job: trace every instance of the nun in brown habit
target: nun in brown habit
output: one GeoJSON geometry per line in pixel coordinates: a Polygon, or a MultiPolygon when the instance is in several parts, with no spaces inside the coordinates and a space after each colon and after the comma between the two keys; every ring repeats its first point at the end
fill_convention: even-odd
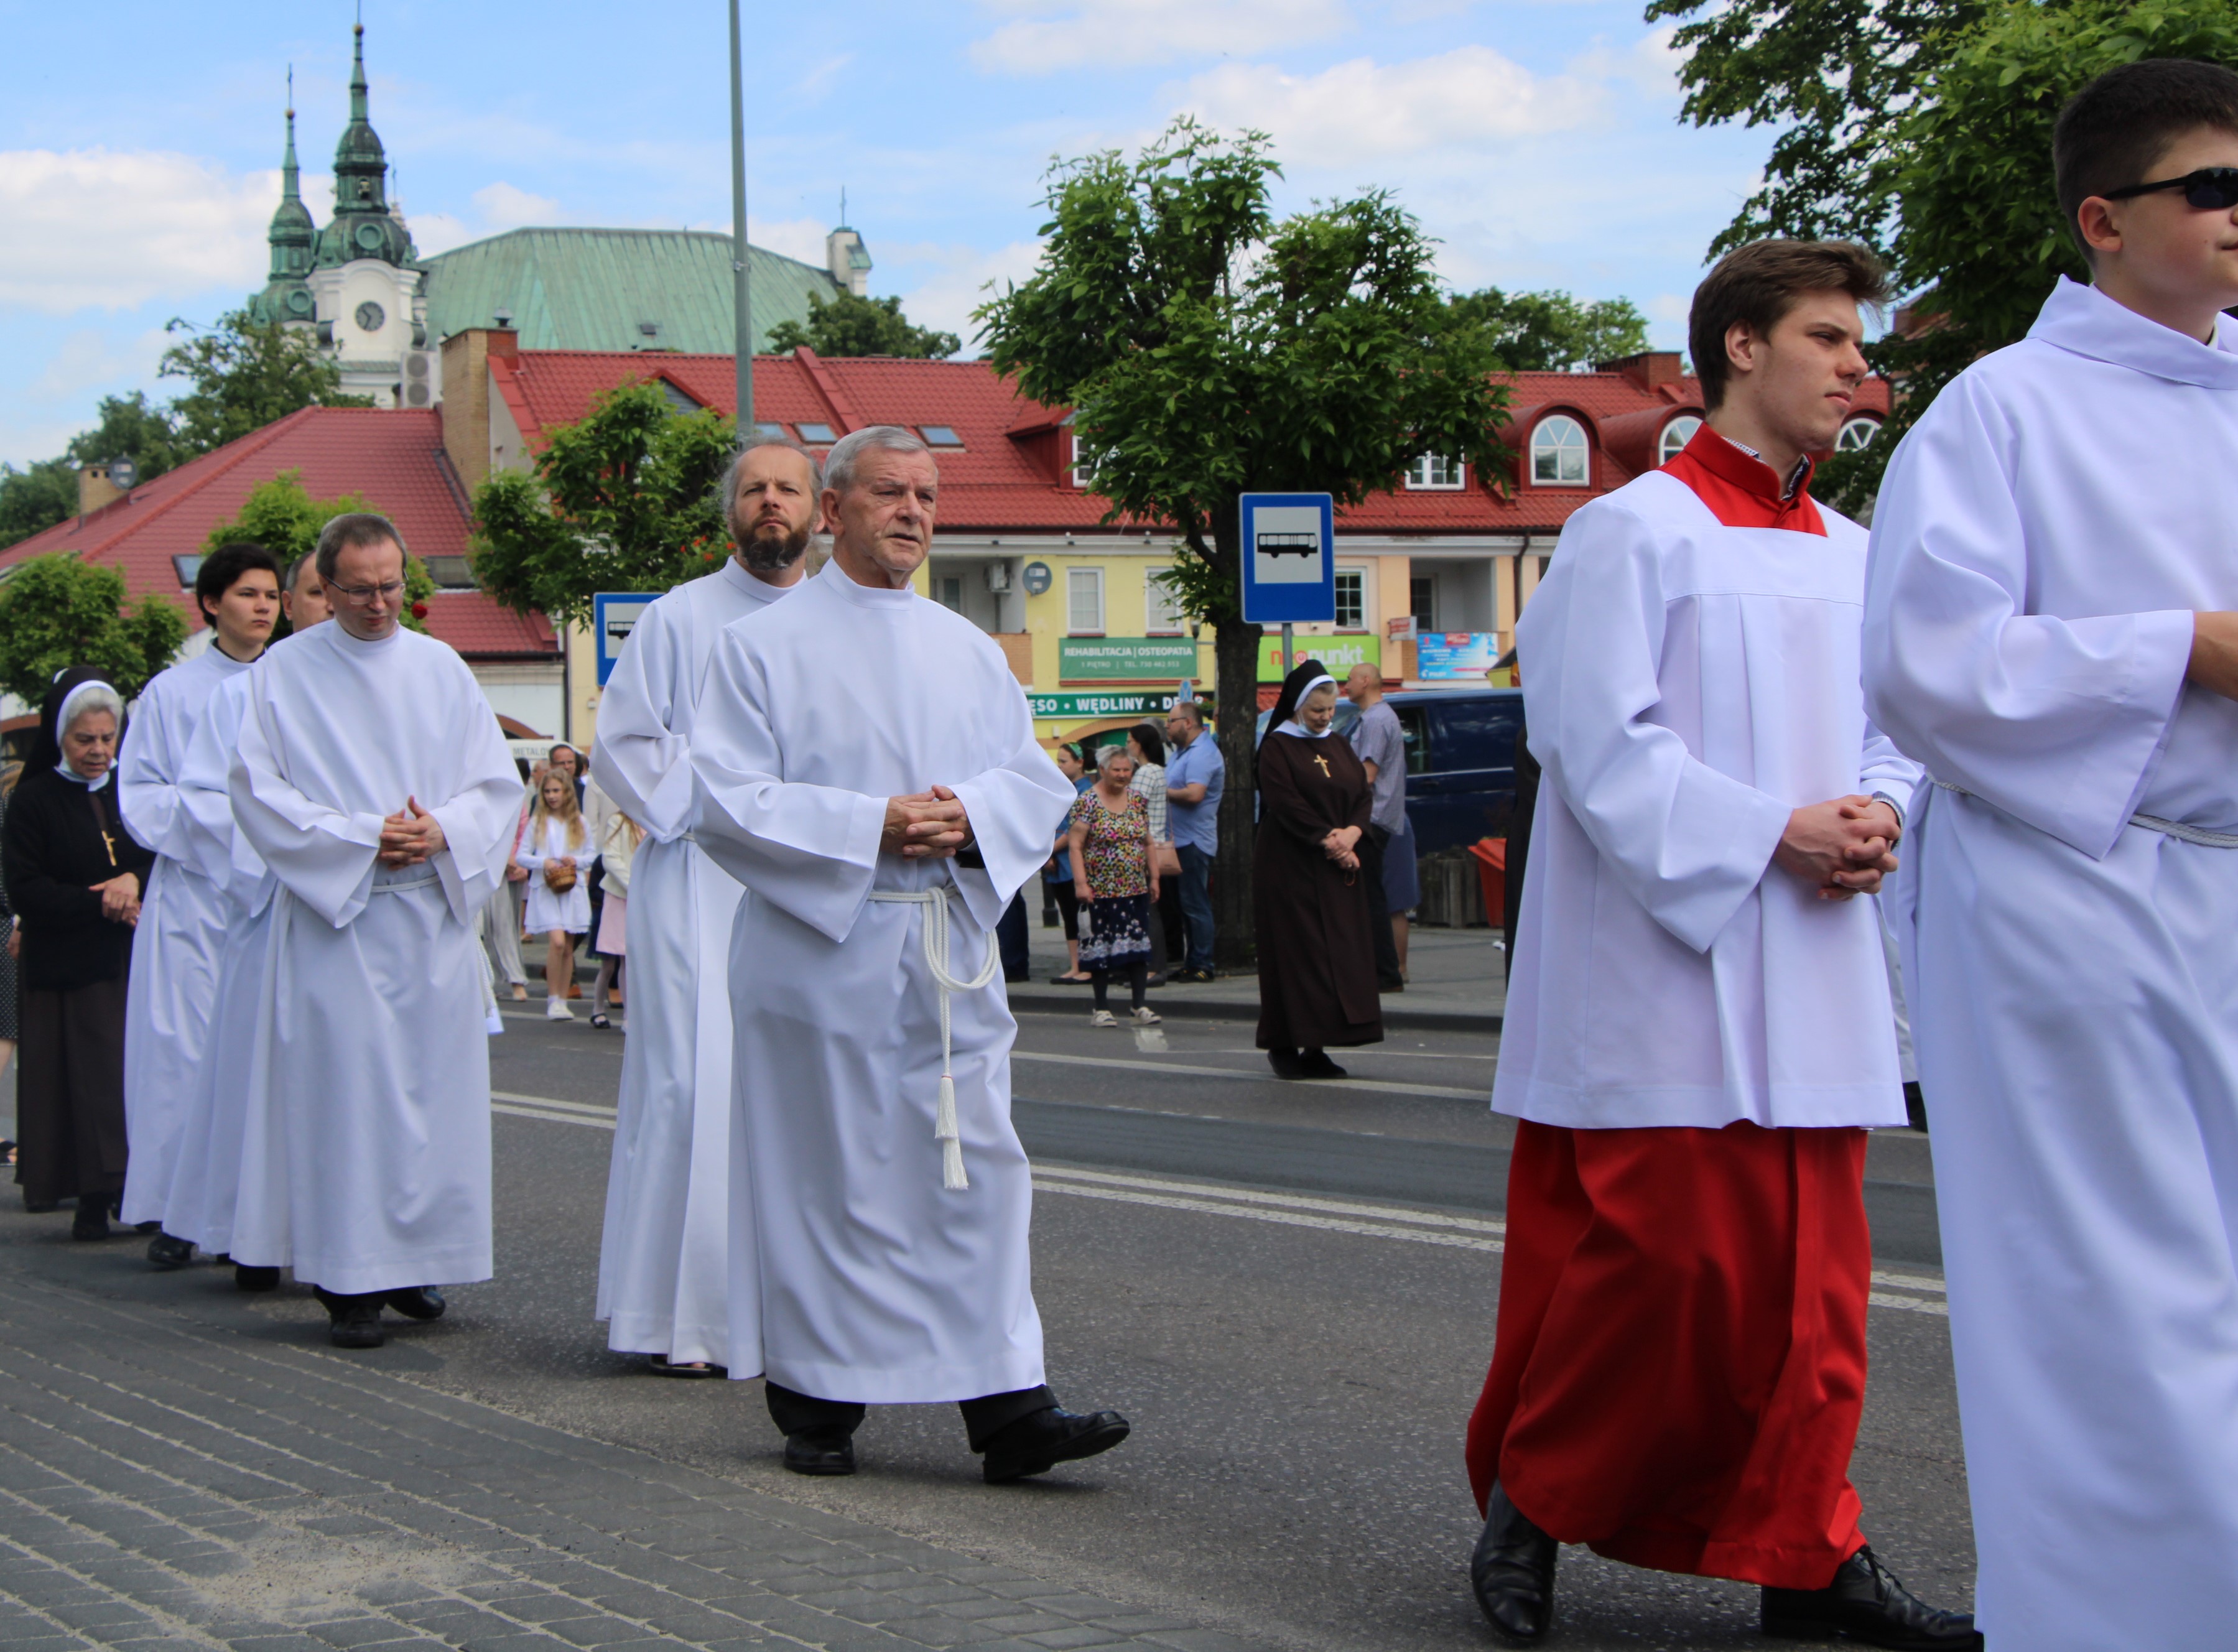
{"type": "Polygon", "coordinates": [[[0,856],[21,941],[22,1038],[17,1087],[20,1181],[27,1209],[52,1209],[62,1199],[77,1199],[74,1238],[103,1238],[128,1167],[122,1080],[127,978],[134,928],[153,856],[122,829],[113,770],[123,719],[122,698],[97,671],[78,667],[60,676],[44,701],[37,737],[0,828],[0,856]]]}
{"type": "Polygon", "coordinates": [[[1325,1049],[1379,1042],[1383,1038],[1369,896],[1356,847],[1369,825],[1370,782],[1347,740],[1331,737],[1338,686],[1317,660],[1299,664],[1283,684],[1256,756],[1259,810],[1254,871],[1261,1013],[1256,1038],[1277,1075],[1288,1080],[1341,1076],[1345,1070],[1329,1059],[1325,1049]]]}

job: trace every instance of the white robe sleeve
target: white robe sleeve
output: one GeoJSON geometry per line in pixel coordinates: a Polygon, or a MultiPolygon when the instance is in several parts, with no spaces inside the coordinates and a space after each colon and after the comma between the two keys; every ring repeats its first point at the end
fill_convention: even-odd
{"type": "Polygon", "coordinates": [[[495,717],[470,671],[454,657],[457,690],[450,717],[456,738],[465,749],[460,763],[460,784],[452,796],[439,801],[420,796],[416,802],[441,826],[447,846],[428,862],[440,877],[454,916],[463,924],[472,925],[476,909],[492,896],[503,880],[520,805],[520,784],[517,768],[495,717]]]}
{"type": "Polygon", "coordinates": [[[213,695],[192,737],[179,770],[177,786],[182,841],[189,862],[220,888],[232,886],[239,876],[252,883],[262,876],[262,863],[235,829],[228,780],[231,757],[240,727],[242,703],[238,691],[228,684],[213,695]]]}
{"type": "Polygon", "coordinates": [[[186,823],[180,811],[177,775],[182,756],[183,731],[176,726],[181,709],[171,684],[157,679],[136,704],[117,757],[118,804],[124,825],[131,836],[151,852],[182,862],[190,862],[191,850],[185,839],[186,823]]]}
{"type": "Polygon", "coordinates": [[[693,785],[685,738],[671,731],[675,713],[672,689],[679,677],[679,657],[688,644],[665,605],[656,602],[633,626],[599,699],[598,735],[591,757],[591,776],[614,803],[659,842],[672,841],[691,827],[693,785]]]}
{"type": "Polygon", "coordinates": [[[1516,630],[1529,701],[1529,744],[1551,785],[1619,882],[1664,928],[1697,952],[1705,952],[1764,876],[1792,810],[1787,803],[1707,766],[1691,753],[1680,735],[1656,720],[1666,610],[1652,528],[1631,511],[1603,504],[1586,506],[1566,527],[1556,556],[1516,630]]]}
{"type": "Polygon", "coordinates": [[[1945,389],[1893,455],[1876,507],[1866,588],[1863,677],[1869,714],[1900,749],[1933,774],[2097,859],[2111,849],[2144,790],[2183,691],[2195,624],[2188,610],[2069,618],[2031,612],[2027,535],[2013,482],[2016,433],[1978,380],[1964,375],[1945,389]]]}
{"type": "Polygon", "coordinates": [[[336,928],[343,928],[362,911],[369,895],[383,816],[377,813],[347,814],[310,798],[288,782],[280,752],[275,751],[265,702],[252,691],[229,768],[228,788],[235,824],[281,884],[336,928]]]}
{"type": "Polygon", "coordinates": [[[739,636],[727,629],[716,647],[696,719],[688,763],[694,783],[693,831],[700,848],[756,895],[835,941],[845,941],[867,901],[874,878],[888,800],[833,787],[785,781],[782,750],[771,717],[765,675],[739,636]]]}
{"type": "Polygon", "coordinates": [[[1004,702],[985,719],[997,737],[1009,736],[1014,743],[1003,765],[950,784],[966,809],[983,869],[957,865],[953,875],[968,906],[983,926],[991,930],[1017,892],[1048,860],[1050,836],[1077,796],[1071,784],[1034,737],[1030,713],[1022,691],[1007,684],[996,690],[1004,702]]]}
{"type": "Polygon", "coordinates": [[[1908,820],[1914,803],[1917,787],[1924,782],[1923,767],[1904,756],[1889,738],[1868,720],[1861,759],[1860,791],[1869,796],[1885,796],[1894,802],[1900,817],[1908,820]]]}

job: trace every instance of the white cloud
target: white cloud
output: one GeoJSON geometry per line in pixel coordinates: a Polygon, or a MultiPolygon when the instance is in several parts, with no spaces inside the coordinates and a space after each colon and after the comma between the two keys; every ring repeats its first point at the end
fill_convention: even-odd
{"type": "Polygon", "coordinates": [[[1337,35],[1350,25],[1345,0],[984,0],[990,9],[1015,17],[970,46],[972,60],[983,69],[1030,74],[1083,67],[1109,68],[1259,51],[1275,44],[1292,46],[1337,35]]]}
{"type": "Polygon", "coordinates": [[[979,354],[970,312],[990,298],[990,282],[998,290],[1005,281],[1023,281],[1033,273],[1043,250],[1038,241],[1015,241],[993,251],[956,246],[897,245],[891,249],[889,264],[927,271],[902,291],[904,312],[913,324],[955,333],[963,341],[963,356],[979,354]]]}
{"type": "Polygon", "coordinates": [[[1614,51],[1600,42],[1571,63],[1572,72],[1597,80],[1624,83],[1640,95],[1652,99],[1676,100],[1679,91],[1678,75],[1686,56],[1675,46],[1676,24],[1665,24],[1640,37],[1622,52],[1614,51]]]}
{"type": "MultiPolygon", "coordinates": [[[[160,348],[129,349],[97,329],[78,328],[66,334],[42,372],[24,387],[24,394],[36,401],[55,401],[80,396],[89,390],[129,377],[142,377],[153,373],[160,348]]],[[[160,340],[165,336],[158,333],[149,336],[160,340]]]]}
{"type": "Polygon", "coordinates": [[[90,309],[127,310],[162,295],[234,287],[245,295],[263,282],[267,256],[264,235],[281,190],[276,171],[236,173],[203,158],[158,151],[112,151],[97,148],[64,152],[37,150],[0,151],[0,303],[61,316],[90,309]]]}
{"type": "Polygon", "coordinates": [[[487,232],[470,227],[455,215],[437,212],[420,213],[407,214],[407,221],[414,244],[423,256],[433,256],[482,237],[487,232]]]}
{"type": "Polygon", "coordinates": [[[1340,63],[1315,76],[1292,75],[1268,65],[1230,64],[1196,76],[1180,89],[1176,106],[1224,129],[1255,128],[1269,132],[1282,159],[1304,165],[1343,166],[1364,158],[1409,156],[1450,147],[1519,139],[1579,127],[1599,118],[1606,102],[1601,88],[1574,76],[1539,76],[1486,46],[1470,44],[1439,56],[1385,65],[1366,57],[1340,63]]]}
{"type": "Polygon", "coordinates": [[[533,226],[548,226],[562,221],[559,202],[520,189],[507,182],[500,180],[473,192],[472,198],[489,231],[497,232],[533,226]]]}
{"type": "MultiPolygon", "coordinates": [[[[826,260],[826,236],[831,226],[811,217],[771,221],[754,215],[750,209],[748,215],[748,238],[749,243],[823,268],[826,260]]],[[[732,232],[732,225],[727,221],[718,226],[706,226],[725,234],[732,232]]]]}

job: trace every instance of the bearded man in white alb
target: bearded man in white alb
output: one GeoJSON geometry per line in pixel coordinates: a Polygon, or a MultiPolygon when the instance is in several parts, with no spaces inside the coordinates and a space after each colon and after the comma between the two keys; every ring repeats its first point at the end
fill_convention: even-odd
{"type": "Polygon", "coordinates": [[[741,887],[692,841],[690,742],[706,666],[724,627],[796,589],[817,519],[821,470],[808,451],[788,440],[756,442],[736,456],[718,490],[737,551],[718,572],[672,589],[641,613],[604,691],[592,764],[593,780],[646,835],[631,865],[627,922],[629,1018],[600,1261],[597,1316],[610,1323],[610,1347],[649,1354],[655,1371],[680,1377],[715,1376],[730,1352],[727,1298],[732,1028],[725,966],[741,887]]]}
{"type": "Polygon", "coordinates": [[[1016,1028],[999,986],[994,927],[1015,893],[1042,864],[1073,789],[1034,740],[1028,705],[999,649],[971,624],[910,588],[930,548],[939,479],[930,452],[907,431],[878,426],[846,435],[827,456],[821,512],[833,539],[833,560],[793,597],[732,624],[718,645],[691,743],[699,844],[745,885],[730,959],[734,1045],[732,1377],[762,1374],[791,1470],[815,1475],[853,1472],[852,1435],[868,1404],[958,1402],[987,1482],[1007,1482],[1117,1445],[1129,1426],[1116,1412],[1065,1412],[1044,1382],[1042,1330],[1030,1286],[1030,1171],[1010,1119],[1009,1055],[1016,1028]]]}
{"type": "Polygon", "coordinates": [[[242,1265],[292,1267],[328,1307],[337,1346],[379,1346],[383,1304],[420,1318],[443,1312],[438,1285],[488,1279],[492,1267],[489,1089],[484,982],[473,920],[502,873],[520,796],[518,772],[480,684],[449,646],[401,626],[406,552],[394,527],[381,517],[354,512],[330,521],[319,539],[317,567],[334,605],[334,621],[292,639],[253,673],[229,781],[236,829],[276,878],[248,1094],[233,1254],[242,1265]]]}

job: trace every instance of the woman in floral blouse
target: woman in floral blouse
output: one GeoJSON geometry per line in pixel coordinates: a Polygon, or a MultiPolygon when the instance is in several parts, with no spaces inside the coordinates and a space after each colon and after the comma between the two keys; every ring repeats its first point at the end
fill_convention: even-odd
{"type": "Polygon", "coordinates": [[[1110,977],[1115,971],[1123,973],[1130,988],[1132,1020],[1141,1025],[1155,1024],[1162,1019],[1143,1002],[1151,948],[1147,924],[1160,889],[1159,875],[1150,850],[1148,811],[1143,797],[1129,790],[1136,765],[1125,746],[1110,746],[1100,752],[1096,783],[1079,797],[1073,811],[1068,846],[1083,919],[1080,964],[1090,973],[1095,1005],[1090,1024],[1102,1028],[1119,1025],[1106,1002],[1110,977]]]}

